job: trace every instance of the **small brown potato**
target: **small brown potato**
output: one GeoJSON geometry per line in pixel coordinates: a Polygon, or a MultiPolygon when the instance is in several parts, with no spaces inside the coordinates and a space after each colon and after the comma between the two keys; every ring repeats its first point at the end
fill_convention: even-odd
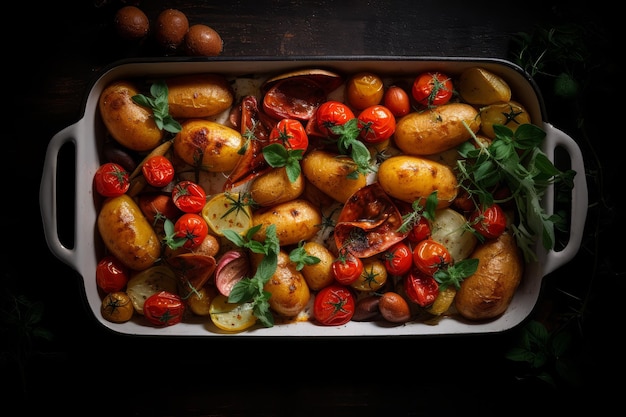
{"type": "Polygon", "coordinates": [[[469,230],[466,217],[457,211],[449,207],[435,211],[435,216],[434,220],[430,222],[431,228],[431,239],[443,244],[448,250],[454,262],[458,262],[469,257],[472,253],[477,245],[478,241],[474,233],[469,230]]]}
{"type": "Polygon", "coordinates": [[[147,36],[150,26],[148,18],[142,10],[135,6],[130,5],[119,8],[114,17],[114,25],[116,33],[122,38],[128,40],[138,40],[147,36]]]}
{"type": "Polygon", "coordinates": [[[400,294],[393,292],[385,292],[380,299],[378,305],[380,312],[384,318],[386,320],[393,323],[404,323],[410,320],[411,314],[409,304],[400,294]]]}
{"type": "Polygon", "coordinates": [[[157,234],[148,221],[135,201],[127,195],[123,195],[106,199],[103,203],[97,218],[97,227],[107,249],[129,268],[139,272],[151,266],[160,257],[161,247],[161,242],[157,234]]]}
{"type": "Polygon", "coordinates": [[[264,286],[264,290],[270,292],[271,296],[268,302],[273,311],[284,317],[293,317],[299,314],[307,305],[311,296],[309,288],[302,273],[296,269],[296,265],[289,259],[289,255],[284,251],[280,251],[278,255],[278,262],[276,271],[264,286]]]}
{"type": "Polygon", "coordinates": [[[416,200],[427,198],[433,191],[437,191],[438,203],[437,208],[444,208],[449,206],[456,197],[458,189],[457,179],[453,171],[448,166],[423,157],[404,155],[398,155],[383,161],[379,167],[378,174],[378,182],[386,193],[393,197],[411,204],[416,200]]]}
{"type": "Polygon", "coordinates": [[[463,101],[476,105],[486,105],[501,102],[508,102],[511,98],[511,89],[504,79],[497,75],[481,67],[472,67],[463,71],[459,77],[457,84],[457,90],[463,101]]]}
{"type": "Polygon", "coordinates": [[[101,313],[104,319],[111,322],[118,323],[123,323],[129,321],[132,317],[135,311],[135,309],[131,299],[125,292],[121,291],[107,294],[102,300],[101,309],[101,313]]]}
{"type": "Polygon", "coordinates": [[[304,199],[296,199],[290,201],[269,207],[262,208],[254,212],[252,218],[252,227],[262,225],[260,229],[254,234],[253,239],[261,242],[265,242],[267,227],[270,225],[275,225],[278,239],[281,246],[293,244],[308,240],[314,237],[321,228],[322,219],[320,210],[310,202],[304,199]]]}
{"type": "Polygon", "coordinates": [[[139,93],[134,84],[122,80],[113,82],[105,87],[99,98],[99,111],[105,126],[113,139],[126,148],[135,151],[148,151],[158,146],[165,135],[156,125],[151,110],[135,103],[131,98],[139,93]]]}
{"type": "Polygon", "coordinates": [[[154,35],[156,41],[164,50],[176,50],[183,42],[185,36],[189,29],[189,22],[187,16],[180,10],[170,8],[162,11],[157,17],[155,22],[154,35]]]}
{"type": "Polygon", "coordinates": [[[455,102],[442,105],[419,112],[412,112],[403,117],[397,122],[394,137],[395,143],[406,155],[431,155],[451,149],[471,138],[472,134],[479,130],[481,122],[478,112],[474,107],[468,104],[455,102]]]}
{"type": "Polygon", "coordinates": [[[241,157],[237,152],[243,144],[243,138],[239,132],[222,124],[204,119],[188,119],[181,123],[181,131],[175,135],[173,145],[175,154],[189,165],[211,172],[223,172],[232,170],[241,157]]]}
{"type": "Polygon", "coordinates": [[[184,119],[209,117],[222,113],[232,106],[234,99],[233,91],[227,79],[222,75],[208,73],[210,74],[197,74],[185,75],[168,78],[166,82],[168,89],[168,102],[170,115],[176,119],[180,118],[184,119]]]}
{"type": "Polygon", "coordinates": [[[359,322],[364,321],[373,321],[383,317],[382,316],[379,309],[380,295],[376,294],[372,294],[358,299],[355,305],[355,310],[351,320],[359,322]]]}
{"type": "Polygon", "coordinates": [[[524,107],[520,103],[513,101],[508,101],[510,102],[493,104],[480,109],[481,128],[480,129],[484,135],[491,139],[495,138],[495,134],[493,126],[497,124],[503,125],[515,132],[520,125],[523,124],[531,123],[530,116],[524,107]]]}
{"type": "Polygon", "coordinates": [[[305,180],[303,175],[299,175],[295,182],[291,182],[287,175],[285,166],[279,168],[273,169],[252,180],[250,187],[250,194],[255,203],[262,207],[271,206],[293,200],[299,197],[304,193],[305,185],[305,180]]]}
{"type": "Polygon", "coordinates": [[[368,72],[361,72],[350,77],[346,83],[345,93],[347,101],[353,109],[361,110],[374,105],[381,103],[384,93],[384,85],[381,77],[376,74],[368,72]]]}
{"type": "Polygon", "coordinates": [[[211,27],[203,24],[195,24],[190,26],[188,31],[184,38],[184,43],[186,54],[190,56],[216,56],[220,55],[223,49],[223,40],[217,31],[211,27]]]}
{"type": "Polygon", "coordinates": [[[316,291],[329,285],[334,282],[334,276],[332,270],[332,264],[335,259],[335,257],[326,246],[320,243],[312,241],[309,241],[304,243],[303,247],[308,255],[317,257],[320,261],[318,263],[304,266],[301,271],[310,289],[316,291]]]}
{"type": "Polygon", "coordinates": [[[455,306],[460,315],[471,320],[486,320],[498,317],[506,311],[522,278],[524,267],[524,261],[514,237],[509,232],[505,232],[496,239],[489,240],[477,247],[471,256],[479,260],[478,269],[474,274],[464,279],[455,297],[455,306]]]}
{"type": "Polygon", "coordinates": [[[345,203],[351,195],[359,189],[366,185],[367,179],[365,175],[359,173],[356,179],[348,178],[348,175],[356,173],[357,167],[351,157],[320,150],[313,150],[306,155],[301,162],[302,172],[306,179],[323,192],[331,197],[335,200],[341,203],[345,203]]]}

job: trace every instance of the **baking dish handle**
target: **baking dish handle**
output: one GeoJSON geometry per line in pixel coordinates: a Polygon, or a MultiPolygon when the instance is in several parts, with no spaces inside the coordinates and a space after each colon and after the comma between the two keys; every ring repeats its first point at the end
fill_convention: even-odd
{"type": "Polygon", "coordinates": [[[39,193],[40,209],[45,237],[47,243],[49,248],[53,254],[68,265],[73,266],[76,264],[77,253],[75,249],[69,248],[63,244],[59,238],[57,220],[57,181],[58,157],[62,147],[67,144],[72,144],[76,145],[78,122],[65,128],[52,137],[48,145],[45,157],[39,193]]]}
{"type": "Polygon", "coordinates": [[[551,160],[555,160],[554,151],[560,147],[568,153],[570,159],[571,169],[576,172],[573,182],[574,182],[571,199],[570,226],[568,243],[564,248],[558,251],[552,250],[548,252],[543,266],[543,270],[546,275],[565,264],[575,257],[581,245],[587,213],[588,205],[588,192],[586,180],[586,173],[582,153],[577,143],[568,135],[548,123],[544,123],[544,129],[547,133],[546,138],[545,151],[551,160]]]}

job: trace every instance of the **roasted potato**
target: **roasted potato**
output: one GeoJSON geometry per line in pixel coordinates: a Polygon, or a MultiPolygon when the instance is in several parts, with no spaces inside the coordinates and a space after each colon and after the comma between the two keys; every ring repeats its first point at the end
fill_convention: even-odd
{"type": "Polygon", "coordinates": [[[112,137],[123,146],[133,151],[148,151],[158,146],[165,135],[156,124],[151,110],[133,102],[132,97],[138,94],[138,90],[133,83],[125,81],[115,81],[107,86],[100,95],[98,104],[99,112],[105,126],[112,137]]]}
{"type": "Polygon", "coordinates": [[[144,270],[152,265],[160,257],[161,249],[161,242],[157,234],[142,212],[138,204],[127,194],[106,199],[103,203],[97,218],[97,226],[106,248],[124,264],[131,269],[138,271],[144,270]]]}
{"type": "Polygon", "coordinates": [[[253,239],[261,242],[265,242],[267,227],[270,225],[276,225],[276,233],[281,246],[298,243],[304,240],[308,240],[315,236],[321,227],[322,219],[320,210],[307,200],[301,199],[297,199],[272,206],[259,209],[253,213],[252,220],[252,227],[262,225],[258,232],[254,234],[253,239]]]}
{"type": "Polygon", "coordinates": [[[301,271],[310,289],[316,291],[334,282],[334,276],[332,270],[332,264],[335,259],[335,257],[326,246],[320,243],[312,241],[309,241],[303,244],[304,249],[308,255],[317,257],[320,261],[318,263],[304,266],[301,271]]]}
{"type": "Polygon", "coordinates": [[[449,207],[435,211],[435,219],[431,223],[431,239],[443,244],[448,250],[454,261],[458,262],[470,256],[474,250],[478,242],[476,236],[472,233],[468,227],[467,219],[460,213],[449,207]]]}
{"type": "Polygon", "coordinates": [[[224,76],[216,74],[192,74],[173,77],[166,80],[168,88],[168,102],[170,115],[175,119],[180,118],[186,119],[193,118],[201,118],[213,116],[221,113],[227,110],[232,106],[234,99],[233,91],[228,81],[224,76]]]}
{"type": "Polygon", "coordinates": [[[457,195],[458,184],[454,172],[446,165],[419,156],[399,155],[387,159],[380,164],[378,171],[378,181],[386,193],[393,197],[411,204],[418,199],[426,199],[433,191],[437,191],[438,203],[438,208],[444,208],[449,206],[457,195]]]}
{"type": "Polygon", "coordinates": [[[457,84],[457,90],[460,96],[465,102],[475,105],[487,105],[499,102],[506,102],[510,100],[512,92],[506,81],[499,76],[481,67],[472,67],[463,71],[459,77],[457,84]]]}
{"type": "Polygon", "coordinates": [[[264,290],[272,293],[269,302],[271,309],[283,317],[293,317],[298,315],[307,305],[311,296],[309,288],[301,272],[296,270],[296,266],[289,258],[289,254],[281,250],[278,255],[278,262],[276,271],[264,286],[264,290]]]}
{"type": "Polygon", "coordinates": [[[303,194],[305,187],[305,180],[303,176],[299,175],[295,182],[291,182],[287,175],[285,166],[279,168],[273,169],[252,180],[249,191],[252,198],[256,204],[264,207],[283,203],[299,197],[303,194]]]}
{"type": "Polygon", "coordinates": [[[394,137],[396,146],[408,155],[431,155],[448,150],[471,138],[472,134],[479,130],[481,120],[476,109],[468,104],[455,102],[439,106],[419,112],[412,112],[403,117],[397,122],[394,137]]]}
{"type": "Polygon", "coordinates": [[[181,123],[182,130],[176,134],[173,144],[174,151],[186,164],[211,172],[223,172],[232,170],[241,157],[238,152],[243,144],[243,138],[239,132],[229,127],[219,123],[203,119],[189,119],[181,123]]]}
{"type": "Polygon", "coordinates": [[[506,311],[522,278],[524,269],[524,261],[514,237],[509,232],[504,232],[500,237],[485,242],[478,246],[470,257],[478,259],[479,263],[477,271],[472,275],[464,279],[455,297],[455,306],[459,314],[465,318],[472,320],[486,320],[496,318],[506,311]]]}

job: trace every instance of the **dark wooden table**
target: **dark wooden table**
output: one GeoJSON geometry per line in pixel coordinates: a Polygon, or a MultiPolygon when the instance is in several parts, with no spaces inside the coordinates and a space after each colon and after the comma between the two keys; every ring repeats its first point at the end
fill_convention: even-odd
{"type": "MultiPolygon", "coordinates": [[[[103,67],[122,58],[163,56],[154,44],[131,45],[121,42],[112,32],[113,13],[125,3],[118,0],[92,0],[72,7],[58,3],[26,4],[20,31],[12,33],[5,68],[11,75],[4,82],[10,118],[5,118],[5,155],[13,164],[2,164],[5,185],[4,222],[3,282],[3,303],[18,295],[45,307],[38,325],[55,335],[50,343],[35,337],[29,349],[20,344],[21,362],[13,352],[15,326],[2,324],[4,361],[0,361],[0,372],[11,387],[0,395],[24,411],[81,411],[89,415],[170,416],[232,416],[373,415],[408,416],[552,411],[571,412],[592,401],[595,408],[609,405],[612,391],[601,377],[606,369],[622,366],[621,353],[609,331],[621,312],[617,304],[625,288],[619,249],[607,243],[607,237],[623,231],[613,191],[603,184],[620,173],[612,161],[619,152],[621,137],[605,137],[604,121],[619,116],[606,103],[620,87],[611,45],[611,16],[602,16],[603,7],[572,9],[568,2],[482,2],[340,1],[138,1],[151,20],[164,8],[173,7],[186,13],[191,23],[205,23],[217,30],[224,40],[223,57],[268,56],[273,57],[383,55],[484,57],[514,59],[514,35],[569,22],[584,25],[601,69],[589,61],[588,73],[606,76],[606,84],[582,80],[592,88],[579,107],[544,94],[550,121],[579,141],[589,167],[590,209],[583,247],[574,261],[548,277],[533,319],[542,320],[551,330],[576,315],[574,342],[566,358],[581,377],[575,384],[558,380],[555,388],[541,381],[533,369],[505,358],[506,352],[516,344],[521,329],[494,335],[424,339],[350,340],[226,340],[136,338],[111,334],[99,327],[84,305],[80,277],[49,253],[43,236],[38,206],[38,190],[46,144],[55,133],[80,119],[89,84],[103,67]],[[589,387],[601,387],[601,395],[590,397],[589,387]],[[586,130],[579,129],[580,115],[585,115],[586,130]]],[[[554,362],[541,369],[556,375],[554,362]]]]}

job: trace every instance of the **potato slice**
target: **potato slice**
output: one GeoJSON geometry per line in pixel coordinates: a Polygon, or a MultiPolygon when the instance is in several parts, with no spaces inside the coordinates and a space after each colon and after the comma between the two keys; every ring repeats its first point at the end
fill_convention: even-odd
{"type": "Polygon", "coordinates": [[[476,105],[487,105],[499,102],[508,102],[511,98],[511,90],[508,84],[499,76],[481,67],[472,67],[463,71],[459,78],[457,88],[462,99],[468,103],[476,105]]]}

